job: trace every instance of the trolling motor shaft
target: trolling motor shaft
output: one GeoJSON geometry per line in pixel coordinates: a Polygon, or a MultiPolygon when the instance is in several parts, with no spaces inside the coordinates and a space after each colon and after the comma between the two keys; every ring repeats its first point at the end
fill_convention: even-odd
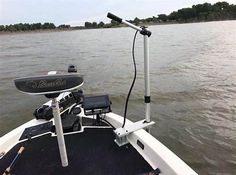
{"type": "Polygon", "coordinates": [[[66,147],[64,138],[62,125],[60,113],[59,106],[58,102],[56,98],[53,98],[52,101],[52,106],[54,119],[55,125],[57,136],[58,145],[61,159],[62,166],[64,167],[68,166],[68,161],[66,147]]]}

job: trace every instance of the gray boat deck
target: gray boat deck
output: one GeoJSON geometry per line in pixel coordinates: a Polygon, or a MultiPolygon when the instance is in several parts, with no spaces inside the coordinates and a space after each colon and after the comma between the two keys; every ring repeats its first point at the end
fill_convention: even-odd
{"type": "MultiPolygon", "coordinates": [[[[30,141],[26,141],[18,144],[9,151],[0,161],[0,174],[3,174],[4,170],[10,165],[20,147],[24,145],[25,149],[12,168],[11,174],[20,175],[61,175],[59,174],[73,175],[77,174],[82,175],[94,174],[98,175],[102,174],[107,175],[111,174],[114,175],[127,175],[144,174],[153,171],[152,167],[148,164],[138,152],[129,144],[119,148],[114,141],[114,136],[112,128],[85,128],[84,132],[64,136],[66,144],[69,163],[69,166],[65,168],[61,167],[59,152],[57,144],[57,139],[49,134],[35,138],[30,141]]],[[[88,120],[86,124],[90,123],[88,120]]]]}

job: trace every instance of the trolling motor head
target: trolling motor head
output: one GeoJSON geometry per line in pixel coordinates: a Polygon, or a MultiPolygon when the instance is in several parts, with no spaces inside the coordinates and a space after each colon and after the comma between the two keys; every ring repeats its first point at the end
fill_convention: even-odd
{"type": "Polygon", "coordinates": [[[56,129],[58,145],[59,147],[60,154],[62,166],[64,167],[68,166],[68,161],[66,147],[64,139],[60,113],[59,106],[57,99],[60,93],[65,92],[72,91],[78,89],[83,83],[83,78],[78,74],[47,74],[49,75],[31,77],[21,78],[19,78],[14,81],[15,83],[16,88],[22,92],[32,95],[44,95],[48,98],[52,98],[52,103],[53,115],[56,129]]]}
{"type": "Polygon", "coordinates": [[[22,92],[32,95],[44,95],[49,98],[54,98],[63,92],[67,92],[72,91],[79,88],[83,83],[83,78],[81,75],[77,74],[48,74],[50,75],[35,76],[31,77],[19,78],[14,80],[16,88],[22,92]]]}

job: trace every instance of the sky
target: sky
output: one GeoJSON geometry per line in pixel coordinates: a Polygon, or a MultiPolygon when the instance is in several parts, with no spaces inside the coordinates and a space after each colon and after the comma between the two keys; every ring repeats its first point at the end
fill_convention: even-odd
{"type": "MultiPolygon", "coordinates": [[[[94,22],[92,21],[99,22],[101,21],[106,22],[111,21],[105,17],[108,11],[119,16],[125,19],[134,19],[135,17],[142,18],[156,16],[163,13],[168,14],[173,11],[181,8],[190,7],[195,4],[200,4],[206,2],[211,3],[215,3],[221,0],[0,0],[0,24],[5,25],[20,23],[52,22],[56,25],[65,24],[69,24],[73,26],[80,25],[84,25],[84,21],[94,22]]],[[[236,2],[235,0],[227,0],[225,1],[231,4],[235,4],[236,2]]]]}

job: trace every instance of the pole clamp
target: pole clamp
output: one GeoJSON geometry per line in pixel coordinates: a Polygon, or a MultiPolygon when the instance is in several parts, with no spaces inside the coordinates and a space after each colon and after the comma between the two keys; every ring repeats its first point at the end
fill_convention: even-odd
{"type": "Polygon", "coordinates": [[[147,27],[143,26],[141,28],[143,29],[139,32],[141,33],[139,34],[146,35],[149,37],[150,37],[152,33],[151,34],[151,30],[150,32],[147,27]]]}
{"type": "Polygon", "coordinates": [[[151,97],[149,96],[145,96],[144,99],[145,104],[146,103],[150,103],[151,101],[151,97]]]}

